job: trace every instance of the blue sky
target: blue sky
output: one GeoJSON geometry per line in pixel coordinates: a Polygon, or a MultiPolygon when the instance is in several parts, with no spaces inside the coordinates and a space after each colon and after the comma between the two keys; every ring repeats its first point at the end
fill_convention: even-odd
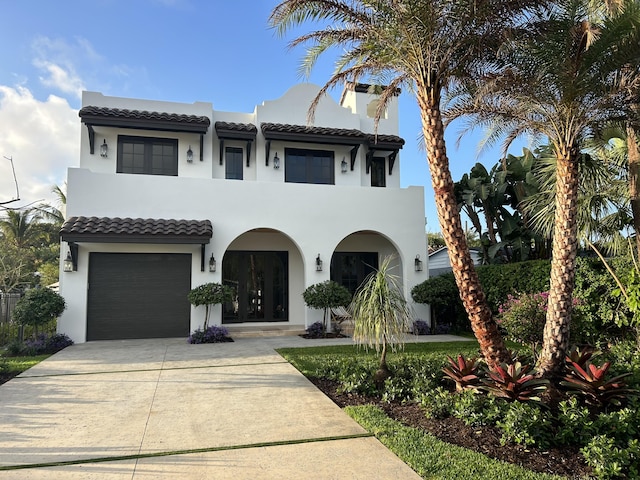
{"type": "MultiPolygon", "coordinates": [[[[324,58],[307,80],[298,72],[303,49],[287,49],[287,41],[294,37],[280,38],[267,26],[267,19],[277,0],[66,0],[59,2],[48,0],[3,0],[0,4],[4,21],[0,34],[0,202],[15,197],[10,164],[4,157],[13,157],[20,189],[21,205],[41,200],[51,201],[50,186],[63,184],[68,166],[78,166],[80,123],[77,115],[82,90],[100,91],[106,95],[192,103],[196,101],[211,102],[216,110],[252,112],[256,104],[281,97],[292,85],[304,81],[323,84],[333,69],[333,58],[324,58]]],[[[421,131],[418,110],[410,93],[404,91],[400,98],[400,133],[407,143],[400,153],[401,186],[425,185],[425,205],[429,231],[439,231],[425,153],[419,148],[421,131]]],[[[459,180],[478,160],[489,168],[499,160],[499,149],[488,150],[478,157],[477,146],[482,133],[466,136],[458,148],[455,143],[459,132],[452,127],[447,134],[449,156],[454,180],[459,180]]]]}

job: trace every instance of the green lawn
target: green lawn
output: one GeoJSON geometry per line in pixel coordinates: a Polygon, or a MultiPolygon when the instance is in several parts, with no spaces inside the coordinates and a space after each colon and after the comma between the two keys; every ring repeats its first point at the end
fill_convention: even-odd
{"type": "MultiPolygon", "coordinates": [[[[514,465],[493,459],[476,452],[446,443],[429,434],[417,429],[408,427],[387,417],[382,410],[373,406],[346,407],[346,412],[368,431],[372,433],[388,448],[425,479],[442,480],[448,479],[526,480],[544,480],[559,479],[563,477],[535,473],[514,465]]],[[[365,359],[372,360],[377,358],[376,350],[354,346],[338,346],[278,349],[278,352],[306,376],[317,376],[328,362],[339,363],[365,359]]],[[[388,355],[388,363],[402,363],[402,356],[407,361],[418,356],[449,355],[453,357],[459,354],[473,356],[478,354],[478,345],[475,340],[467,342],[418,343],[406,344],[403,350],[388,355]]]]}
{"type": "Polygon", "coordinates": [[[50,356],[48,353],[44,355],[32,356],[26,356],[8,357],[0,356],[0,383],[27,370],[50,356]]]}

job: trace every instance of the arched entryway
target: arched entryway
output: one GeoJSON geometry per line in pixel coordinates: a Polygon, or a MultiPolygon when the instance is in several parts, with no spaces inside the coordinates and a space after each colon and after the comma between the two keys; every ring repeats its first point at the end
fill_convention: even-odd
{"type": "Polygon", "coordinates": [[[270,229],[255,229],[241,235],[230,244],[224,255],[222,265],[222,282],[233,290],[233,300],[223,305],[222,312],[222,324],[233,324],[290,322],[294,313],[302,313],[302,307],[298,299],[301,295],[300,287],[303,277],[301,256],[297,247],[291,239],[281,232],[270,229]]]}
{"type": "Polygon", "coordinates": [[[387,255],[396,254],[395,274],[402,277],[402,265],[396,247],[385,237],[377,232],[371,231],[360,231],[345,237],[336,247],[332,256],[330,279],[346,287],[353,294],[369,274],[376,271],[382,259],[387,255]]]}

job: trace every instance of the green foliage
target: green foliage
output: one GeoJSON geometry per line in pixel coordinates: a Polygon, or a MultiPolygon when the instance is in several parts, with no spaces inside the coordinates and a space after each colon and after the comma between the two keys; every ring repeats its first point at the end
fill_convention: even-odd
{"type": "Polygon", "coordinates": [[[502,431],[501,444],[514,443],[527,446],[536,446],[542,449],[548,448],[551,444],[553,423],[551,413],[534,405],[530,405],[525,403],[516,402],[509,404],[503,418],[496,423],[497,427],[502,431]]]}
{"type": "Polygon", "coordinates": [[[454,397],[450,391],[441,386],[431,390],[424,391],[418,398],[418,401],[424,409],[425,413],[428,418],[441,419],[450,416],[453,409],[454,401],[454,397]]]}
{"type": "Polygon", "coordinates": [[[640,389],[640,351],[635,341],[628,340],[618,342],[609,346],[609,350],[606,355],[605,358],[612,362],[611,370],[613,375],[617,375],[625,373],[630,373],[631,375],[625,379],[632,388],[640,389]]]}
{"type": "Polygon", "coordinates": [[[449,355],[447,358],[449,365],[441,370],[447,375],[447,377],[455,382],[457,391],[460,392],[466,389],[473,389],[475,390],[479,383],[478,371],[479,361],[477,357],[466,359],[463,355],[459,355],[455,361],[449,355]]]}
{"type": "Polygon", "coordinates": [[[536,358],[538,347],[542,344],[544,327],[546,322],[546,315],[548,299],[548,292],[541,292],[539,293],[526,293],[515,297],[508,294],[506,302],[500,305],[499,310],[499,322],[501,327],[505,330],[507,339],[528,346],[530,349],[533,357],[536,358]]]}
{"type": "Polygon", "coordinates": [[[527,365],[522,365],[519,361],[509,364],[503,364],[496,366],[494,370],[487,371],[488,378],[482,378],[482,389],[497,397],[503,398],[510,401],[518,401],[522,402],[526,401],[539,402],[541,398],[537,395],[544,393],[549,383],[549,380],[536,378],[533,372],[529,373],[531,367],[527,365]]]}
{"type": "Polygon", "coordinates": [[[187,296],[190,303],[195,306],[205,305],[205,320],[203,326],[203,330],[207,330],[210,314],[210,307],[213,305],[220,304],[231,301],[233,297],[233,290],[228,286],[213,282],[198,286],[190,291],[187,296]]]}
{"type": "Polygon", "coordinates": [[[584,445],[592,438],[595,432],[594,421],[589,410],[586,406],[580,404],[577,397],[572,397],[559,403],[558,408],[555,437],[554,443],[558,445],[567,445],[571,444],[584,445]]]}
{"type": "MultiPolygon", "coordinates": [[[[579,305],[575,308],[581,312],[582,323],[575,326],[572,319],[572,342],[577,343],[584,343],[597,344],[601,342],[608,342],[614,339],[624,337],[626,333],[624,328],[620,327],[631,314],[626,305],[613,295],[616,286],[605,266],[600,260],[592,258],[577,258],[576,283],[573,297],[579,299],[579,305]]],[[[633,265],[629,257],[620,257],[607,261],[617,276],[628,270],[633,265]]]]}
{"type": "Polygon", "coordinates": [[[386,350],[389,345],[393,351],[397,345],[402,345],[405,334],[409,331],[413,315],[404,295],[399,277],[391,273],[394,256],[387,256],[382,261],[378,270],[367,277],[354,296],[350,308],[354,323],[353,339],[356,343],[368,346],[374,346],[377,352],[381,351],[380,364],[381,371],[386,369],[386,350]]]}
{"type": "Polygon", "coordinates": [[[630,440],[623,446],[618,446],[613,438],[605,435],[597,435],[584,447],[580,450],[589,466],[593,468],[595,474],[599,479],[620,478],[637,478],[640,474],[640,442],[636,439],[630,440]]]}
{"type": "MultiPolygon", "coordinates": [[[[550,261],[540,260],[500,265],[485,265],[477,268],[478,276],[490,307],[494,313],[498,313],[499,306],[505,302],[509,294],[534,293],[549,290],[550,261]]],[[[414,302],[434,305],[440,324],[446,319],[460,329],[469,330],[467,317],[459,297],[459,292],[452,274],[445,274],[432,278],[413,287],[411,292],[414,302]]]]}
{"type": "Polygon", "coordinates": [[[401,425],[401,423],[388,418],[380,408],[373,406],[346,407],[344,411],[368,431],[374,434],[376,438],[407,464],[423,478],[434,480],[561,480],[561,477],[544,474],[535,473],[518,466],[495,460],[479,453],[443,442],[428,434],[419,430],[401,425]]]}
{"type": "Polygon", "coordinates": [[[495,397],[479,394],[471,390],[466,390],[453,395],[453,404],[450,410],[451,415],[463,421],[466,425],[473,426],[482,426],[495,425],[504,415],[504,411],[507,406],[505,402],[495,397]]]}
{"type": "MultiPolygon", "coordinates": [[[[280,349],[279,352],[307,376],[332,379],[341,383],[343,390],[377,396],[385,401],[415,401],[423,407],[428,418],[444,418],[453,416],[472,426],[497,426],[502,431],[502,441],[543,448],[568,446],[587,447],[596,434],[605,435],[614,443],[605,451],[597,442],[584,451],[591,455],[590,466],[605,465],[607,461],[620,462],[619,456],[623,455],[620,472],[632,479],[636,460],[619,453],[640,439],[640,398],[629,398],[627,407],[604,412],[583,402],[583,396],[572,396],[559,403],[557,408],[550,409],[536,402],[510,402],[503,398],[475,393],[471,389],[458,393],[452,392],[440,383],[442,368],[451,364],[446,358],[459,351],[465,359],[477,353],[477,342],[449,342],[445,343],[408,343],[403,352],[389,354],[389,367],[394,375],[386,380],[382,391],[378,390],[370,377],[376,366],[375,354],[351,345],[289,349],[280,349]]],[[[608,355],[615,357],[620,354],[621,361],[633,363],[640,372],[640,355],[633,342],[613,346],[608,355]]],[[[571,350],[569,354],[574,360],[588,362],[592,351],[583,348],[571,350]]],[[[520,380],[530,375],[523,366],[520,370],[520,380]]],[[[519,379],[515,371],[511,379],[519,379]]]]}
{"type": "Polygon", "coordinates": [[[312,309],[324,309],[323,322],[323,326],[326,332],[328,316],[328,309],[339,307],[346,307],[351,300],[351,294],[347,288],[331,280],[309,286],[303,293],[303,298],[306,305],[312,309]]]}
{"type": "Polygon", "coordinates": [[[47,288],[29,289],[22,298],[17,303],[13,312],[13,320],[19,324],[37,326],[42,325],[61,315],[66,307],[63,297],[47,288]]]}

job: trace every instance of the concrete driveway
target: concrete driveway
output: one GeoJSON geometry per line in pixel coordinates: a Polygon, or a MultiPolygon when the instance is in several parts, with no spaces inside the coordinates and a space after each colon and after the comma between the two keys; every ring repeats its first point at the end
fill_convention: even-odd
{"type": "Polygon", "coordinates": [[[187,345],[184,339],[171,339],[94,342],[69,347],[0,387],[0,479],[172,479],[415,479],[420,477],[363,429],[273,350],[281,346],[310,346],[314,344],[351,343],[351,339],[310,341],[294,337],[271,337],[267,338],[240,338],[230,344],[187,345]]]}

